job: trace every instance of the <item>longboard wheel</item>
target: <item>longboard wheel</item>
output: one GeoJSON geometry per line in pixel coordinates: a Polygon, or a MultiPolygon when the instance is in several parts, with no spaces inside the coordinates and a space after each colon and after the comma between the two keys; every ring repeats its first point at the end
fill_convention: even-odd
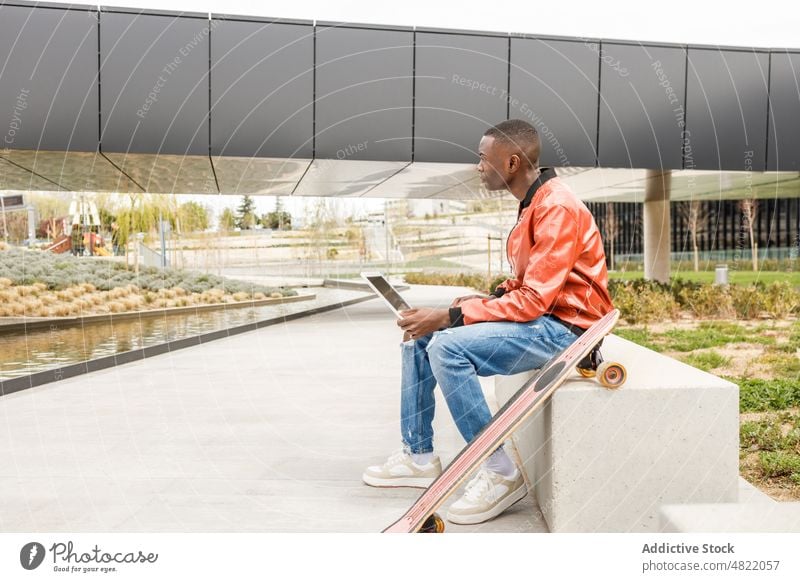
{"type": "Polygon", "coordinates": [[[603,362],[598,366],[597,373],[597,379],[602,386],[608,389],[618,389],[624,384],[627,378],[627,371],[623,365],[615,362],[603,362]]]}
{"type": "Polygon", "coordinates": [[[439,515],[434,513],[434,514],[428,517],[420,528],[418,533],[443,533],[445,530],[445,526],[444,522],[439,515]]]}
{"type": "Polygon", "coordinates": [[[578,373],[583,377],[586,378],[594,378],[596,375],[596,371],[592,369],[588,368],[577,368],[578,373]]]}

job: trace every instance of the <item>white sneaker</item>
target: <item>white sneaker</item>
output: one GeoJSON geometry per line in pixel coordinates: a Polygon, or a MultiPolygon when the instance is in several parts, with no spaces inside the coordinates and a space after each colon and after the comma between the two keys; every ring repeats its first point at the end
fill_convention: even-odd
{"type": "Polygon", "coordinates": [[[363,482],[368,485],[378,487],[414,487],[427,488],[442,471],[441,462],[435,455],[426,465],[418,465],[413,462],[413,458],[402,448],[401,450],[391,455],[383,465],[369,466],[362,475],[363,482]]]}
{"type": "Polygon", "coordinates": [[[449,508],[447,518],[450,522],[458,524],[476,524],[492,519],[526,496],[527,491],[521,471],[517,469],[515,477],[508,478],[482,467],[477,474],[467,485],[464,495],[449,508]]]}

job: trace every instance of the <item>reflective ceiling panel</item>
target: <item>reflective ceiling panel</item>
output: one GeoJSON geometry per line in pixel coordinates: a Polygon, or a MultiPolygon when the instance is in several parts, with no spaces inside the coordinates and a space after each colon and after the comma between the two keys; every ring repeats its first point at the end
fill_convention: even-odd
{"type": "Polygon", "coordinates": [[[313,161],[294,192],[295,195],[306,196],[329,196],[352,197],[362,196],[375,186],[389,178],[408,165],[408,162],[388,162],[353,160],[317,159],[313,161]]]}
{"type": "Polygon", "coordinates": [[[778,197],[800,197],[800,174],[793,172],[774,173],[750,172],[735,172],[697,171],[685,170],[673,172],[671,184],[671,201],[686,201],[695,199],[708,200],[739,200],[749,198],[766,199],[778,197]]]}
{"type": "Polygon", "coordinates": [[[505,196],[512,196],[508,191],[489,191],[484,188],[477,176],[474,176],[468,180],[437,193],[430,198],[458,200],[490,199],[505,196]]]}
{"type": "Polygon", "coordinates": [[[599,202],[612,201],[622,201],[619,196],[625,196],[626,201],[643,201],[643,196],[646,171],[637,169],[623,168],[616,169],[608,168],[573,168],[565,169],[557,168],[557,173],[573,190],[584,201],[590,200],[599,202]]]}
{"type": "Polygon", "coordinates": [[[64,191],[58,185],[37,176],[25,169],[21,168],[0,157],[0,191],[5,190],[28,190],[51,191],[64,191]]]}
{"type": "Polygon", "coordinates": [[[195,156],[139,154],[103,153],[114,164],[144,188],[146,192],[157,193],[217,194],[218,191],[209,156],[195,156]]]}
{"type": "Polygon", "coordinates": [[[221,194],[291,195],[312,160],[271,158],[239,157],[227,157],[213,156],[212,161],[221,194]]]}
{"type": "MultiPolygon", "coordinates": [[[[756,172],[725,172],[694,170],[672,171],[670,200],[675,201],[702,200],[723,200],[753,198],[800,197],[800,174],[794,172],[772,173],[756,172]]],[[[645,170],[598,168],[581,169],[579,173],[573,167],[571,175],[563,175],[561,168],[559,172],[581,200],[599,202],[643,202],[647,179],[645,170]]]]}
{"type": "MultiPolygon", "coordinates": [[[[414,162],[395,175],[368,192],[365,196],[379,198],[426,198],[435,196],[439,193],[478,179],[475,164],[414,162]]],[[[468,198],[476,197],[470,194],[468,198]]]]}
{"type": "Polygon", "coordinates": [[[118,192],[141,192],[141,188],[98,152],[62,152],[19,150],[10,150],[4,157],[40,175],[61,185],[68,190],[95,192],[99,191],[118,192]]]}

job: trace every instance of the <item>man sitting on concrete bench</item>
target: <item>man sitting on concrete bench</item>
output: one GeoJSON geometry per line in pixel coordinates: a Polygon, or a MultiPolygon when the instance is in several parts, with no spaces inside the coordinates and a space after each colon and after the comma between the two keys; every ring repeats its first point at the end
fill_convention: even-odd
{"type": "MultiPolygon", "coordinates": [[[[465,441],[470,442],[492,418],[477,376],[510,375],[539,368],[612,308],[603,244],[592,214],[552,169],[538,167],[540,143],[536,129],[524,120],[508,120],[488,129],[479,143],[478,173],[487,190],[508,190],[519,202],[518,220],[508,237],[507,254],[514,276],[501,284],[490,296],[474,295],[456,298],[449,309],[420,308],[403,311],[398,324],[405,332],[402,348],[401,411],[402,448],[382,465],[368,467],[362,476],[365,483],[379,487],[426,487],[442,472],[440,460],[433,452],[434,387],[439,384],[452,416],[465,441]]],[[[522,472],[500,447],[487,460],[467,486],[463,497],[450,506],[446,518],[453,523],[476,524],[495,517],[527,494],[522,472]]]]}

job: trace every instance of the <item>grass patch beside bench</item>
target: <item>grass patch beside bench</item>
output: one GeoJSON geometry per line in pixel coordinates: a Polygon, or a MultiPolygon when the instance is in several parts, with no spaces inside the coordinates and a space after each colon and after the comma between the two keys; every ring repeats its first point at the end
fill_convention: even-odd
{"type": "Polygon", "coordinates": [[[682,321],[645,326],[622,325],[615,330],[616,334],[638,344],[696,367],[716,374],[740,386],[740,474],[777,500],[800,500],[800,356],[800,321],[763,321],[759,322],[725,321],[692,322],[682,321]]]}

